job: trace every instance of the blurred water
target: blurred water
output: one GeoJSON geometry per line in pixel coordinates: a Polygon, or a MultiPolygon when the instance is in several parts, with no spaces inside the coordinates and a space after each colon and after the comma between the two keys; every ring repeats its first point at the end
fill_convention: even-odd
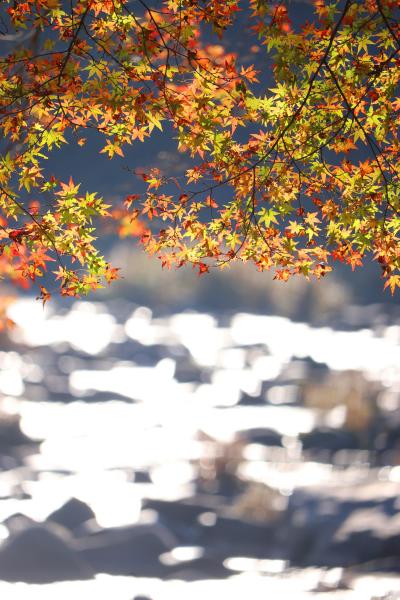
{"type": "MultiPolygon", "coordinates": [[[[74,495],[91,506],[101,528],[134,523],[140,518],[143,498],[177,500],[194,494],[199,476],[207,478],[207,470],[223,447],[237,441],[238,433],[264,428],[278,432],[283,446],[271,447],[252,442],[243,447],[236,474],[245,481],[265,483],[285,501],[298,486],[329,486],[377,481],[397,485],[400,480],[394,451],[380,462],[375,460],[374,450],[364,441],[364,449],[335,455],[336,460],[318,460],[302,451],[301,436],[319,427],[353,427],[360,440],[373,419],[367,407],[396,422],[400,400],[400,326],[394,323],[377,331],[370,329],[339,331],[329,327],[317,328],[281,317],[237,314],[230,318],[190,312],[159,318],[146,307],[76,302],[68,310],[53,304],[50,308],[28,298],[10,307],[10,317],[17,323],[0,355],[0,385],[2,414],[20,414],[23,433],[40,443],[38,452],[24,456],[21,465],[0,471],[0,522],[17,511],[40,521],[74,495]],[[136,472],[149,472],[149,482],[134,481],[136,472]]],[[[265,593],[289,593],[305,599],[329,573],[318,569],[291,571],[277,561],[261,561],[232,559],[229,568],[240,573],[223,581],[183,582],[148,580],[102,575],[89,582],[57,583],[45,586],[0,583],[0,592],[7,598],[63,598],[71,595],[129,599],[140,593],[155,598],[196,598],[208,593],[241,598],[251,583],[253,599],[265,597],[265,593]]],[[[335,591],[334,598],[371,598],[379,592],[400,590],[399,579],[354,575],[351,590],[335,591]]],[[[0,537],[8,537],[3,526],[0,537]]]]}

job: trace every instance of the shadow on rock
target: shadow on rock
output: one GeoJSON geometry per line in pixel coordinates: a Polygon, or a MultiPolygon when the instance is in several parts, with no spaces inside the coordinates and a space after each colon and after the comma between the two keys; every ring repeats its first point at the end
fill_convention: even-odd
{"type": "Polygon", "coordinates": [[[11,582],[44,583],[50,583],[58,581],[91,579],[94,574],[92,570],[78,554],[74,549],[68,531],[56,525],[48,524],[34,524],[28,519],[22,528],[14,527],[9,537],[0,548],[0,579],[11,582]]]}
{"type": "Polygon", "coordinates": [[[95,519],[95,515],[92,509],[85,503],[76,498],[72,498],[63,505],[48,516],[47,521],[50,522],[56,523],[75,533],[84,526],[84,524],[95,519]]]}
{"type": "Polygon", "coordinates": [[[175,537],[164,527],[159,524],[139,524],[137,525],[106,529],[87,537],[77,540],[75,546],[80,557],[91,566],[96,573],[105,573],[119,575],[155,576],[160,577],[169,572],[169,568],[163,565],[159,560],[160,555],[173,549],[177,544],[175,537]]]}

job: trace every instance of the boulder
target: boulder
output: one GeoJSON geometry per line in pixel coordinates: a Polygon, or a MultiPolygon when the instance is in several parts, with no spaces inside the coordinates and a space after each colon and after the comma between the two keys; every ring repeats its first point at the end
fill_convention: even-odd
{"type": "Polygon", "coordinates": [[[205,549],[206,554],[211,551],[213,555],[223,559],[234,556],[243,556],[259,558],[276,558],[276,528],[274,524],[263,524],[237,518],[217,516],[214,525],[202,525],[202,534],[200,538],[200,543],[205,549]]]}
{"type": "Polygon", "coordinates": [[[11,582],[46,583],[68,580],[78,580],[89,579],[93,577],[93,572],[73,548],[67,531],[58,526],[49,524],[43,525],[27,523],[25,527],[11,534],[9,538],[0,546],[0,579],[11,582]]]}
{"type": "Polygon", "coordinates": [[[135,483],[152,483],[152,480],[149,472],[148,471],[143,469],[144,470],[135,470],[134,475],[134,479],[133,479],[135,483]]]}
{"type": "Polygon", "coordinates": [[[359,449],[360,445],[357,436],[352,432],[339,429],[334,429],[326,427],[320,427],[315,429],[311,433],[302,434],[300,438],[304,451],[316,451],[325,450],[331,453],[345,449],[354,450],[359,449]]]}
{"type": "Polygon", "coordinates": [[[3,452],[11,448],[18,446],[31,444],[35,443],[31,439],[23,433],[20,427],[20,416],[12,413],[12,415],[0,412],[0,451],[3,452]]]}
{"type": "Polygon", "coordinates": [[[192,498],[186,500],[172,501],[157,499],[145,499],[143,502],[143,509],[150,509],[156,511],[158,515],[159,522],[173,532],[181,544],[196,545],[202,534],[202,530],[199,519],[204,513],[213,514],[217,510],[221,503],[221,499],[215,496],[207,497],[209,496],[200,494],[192,498]]]}
{"type": "Polygon", "coordinates": [[[31,526],[38,525],[36,521],[22,513],[18,512],[11,515],[6,518],[2,523],[8,530],[10,534],[15,534],[26,529],[31,526]]]}
{"type": "Polygon", "coordinates": [[[241,406],[263,406],[266,404],[265,397],[264,395],[260,393],[261,394],[252,395],[247,393],[243,391],[241,391],[240,399],[239,400],[238,405],[241,406]]]}
{"type": "Polygon", "coordinates": [[[287,558],[293,563],[300,566],[346,567],[397,555],[400,550],[400,513],[397,509],[396,501],[398,492],[398,485],[379,483],[349,488],[340,487],[323,490],[296,490],[291,497],[281,533],[281,541],[287,558]]]}
{"type": "Polygon", "coordinates": [[[230,512],[232,516],[238,517],[253,522],[258,522],[261,524],[277,521],[282,518],[287,504],[287,499],[278,490],[260,482],[253,482],[248,484],[247,489],[235,499],[231,506],[230,512]]]}
{"type": "Polygon", "coordinates": [[[179,521],[188,524],[192,524],[197,519],[199,515],[207,511],[214,511],[218,506],[218,500],[214,497],[207,497],[207,495],[199,495],[187,499],[174,501],[159,499],[144,499],[142,505],[144,509],[151,509],[157,511],[161,519],[167,522],[172,522],[179,521]]]}
{"type": "Polygon", "coordinates": [[[95,519],[95,515],[92,509],[87,504],[76,498],[71,498],[63,505],[58,509],[53,512],[47,517],[47,521],[56,523],[63,526],[69,530],[73,531],[81,527],[86,522],[90,520],[95,519]]]}
{"type": "Polygon", "coordinates": [[[159,524],[139,524],[130,526],[105,529],[99,532],[76,541],[75,546],[80,557],[91,566],[96,573],[106,573],[118,575],[132,575],[148,577],[160,577],[168,570],[159,560],[159,556],[177,546],[177,542],[175,538],[166,528],[159,524]]]}
{"type": "Polygon", "coordinates": [[[259,444],[264,446],[283,447],[281,434],[275,430],[268,428],[263,428],[254,428],[244,431],[239,432],[240,437],[244,440],[245,443],[259,444]]]}

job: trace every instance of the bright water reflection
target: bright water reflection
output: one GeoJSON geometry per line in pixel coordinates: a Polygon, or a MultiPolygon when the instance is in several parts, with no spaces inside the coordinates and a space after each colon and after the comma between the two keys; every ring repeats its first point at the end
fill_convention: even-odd
{"type": "MultiPolygon", "coordinates": [[[[86,500],[94,507],[103,525],[135,521],[140,503],[130,483],[119,469],[153,469],[153,485],[169,497],[178,497],[196,475],[189,463],[200,459],[203,451],[195,437],[199,429],[221,442],[233,440],[237,431],[266,426],[290,438],[313,429],[319,417],[314,410],[292,406],[279,406],[291,395],[296,398],[296,386],[277,384],[268,390],[266,397],[271,404],[260,406],[238,406],[242,393],[255,397],[261,393],[263,382],[275,381],[292,359],[310,357],[318,363],[326,363],[330,369],[358,369],[369,379],[379,380],[388,387],[400,382],[400,363],[399,326],[389,326],[377,336],[372,330],[336,331],[329,328],[315,328],[280,317],[237,314],[228,326],[221,327],[215,317],[205,314],[184,313],[165,318],[154,318],[150,310],[144,307],[134,309],[125,322],[118,323],[118,315],[111,315],[105,305],[76,301],[66,314],[58,314],[32,300],[20,300],[10,307],[10,316],[18,324],[12,335],[15,342],[33,347],[48,346],[65,351],[58,363],[67,373],[70,395],[77,398],[100,392],[136,401],[132,404],[116,400],[105,403],[72,402],[68,404],[23,401],[18,404],[23,429],[31,438],[43,440],[39,454],[28,459],[31,468],[49,472],[65,469],[72,474],[64,479],[53,476],[26,485],[34,499],[33,505],[42,507],[32,513],[43,516],[71,494],[86,500]],[[175,375],[179,359],[170,356],[154,360],[150,366],[136,365],[127,352],[124,361],[111,360],[105,368],[78,368],[86,362],[84,356],[112,356],[111,343],[116,347],[131,339],[149,348],[158,343],[171,348],[185,348],[199,372],[209,373],[207,381],[180,382],[175,375]],[[68,355],[68,347],[83,354],[79,359],[68,355]]],[[[242,467],[242,475],[278,488],[285,493],[295,485],[313,483],[329,478],[330,467],[316,464],[283,472],[264,460],[248,460],[242,467]]],[[[11,398],[23,396],[26,382],[42,380],[44,365],[37,365],[15,352],[1,352],[0,390],[11,398]]],[[[10,503],[6,512],[11,512],[16,507],[10,503]]]]}
{"type": "MultiPolygon", "coordinates": [[[[299,405],[307,383],[307,360],[326,365],[328,371],[358,370],[371,385],[383,386],[390,397],[381,396],[381,403],[399,408],[400,370],[400,326],[391,325],[377,333],[368,328],[356,331],[336,331],[330,328],[318,328],[279,317],[238,314],[222,326],[212,315],[185,313],[157,319],[147,307],[133,308],[126,319],[111,313],[106,305],[76,301],[64,315],[30,300],[17,301],[10,309],[10,316],[18,325],[11,335],[19,351],[0,351],[0,392],[5,395],[0,406],[4,414],[20,414],[22,429],[28,436],[41,442],[38,452],[25,458],[23,470],[16,468],[0,474],[0,493],[7,498],[0,503],[0,522],[17,510],[40,521],[73,495],[89,504],[102,528],[137,522],[144,497],[175,500],[192,494],[201,465],[207,465],[213,453],[223,458],[223,443],[240,442],[238,432],[267,427],[282,436],[282,447],[270,449],[255,443],[242,448],[236,474],[247,481],[261,482],[285,498],[297,487],[367,480],[371,473],[361,456],[355,467],[345,469],[303,458],[299,435],[312,431],[316,425],[341,426],[347,417],[346,403],[327,409],[299,405]],[[20,483],[30,499],[14,498],[7,492],[20,483]],[[135,472],[149,473],[149,482],[135,483],[135,472]],[[251,406],[241,401],[246,397],[259,400],[251,406]],[[57,393],[65,396],[57,402],[57,393]]],[[[37,598],[92,597],[131,600],[135,593],[148,593],[154,600],[214,597],[242,598],[252,584],[252,600],[265,599],[265,591],[274,596],[285,594],[300,600],[317,584],[322,573],[313,569],[301,577],[278,574],[287,568],[283,563],[236,557],[229,564],[230,569],[247,572],[220,583],[208,581],[192,583],[99,576],[92,582],[65,583],[42,587],[0,584],[0,592],[6,599],[37,598]]],[[[380,473],[384,481],[398,482],[398,466],[380,473]]],[[[362,582],[351,594],[351,599],[364,598],[362,582]]],[[[344,591],[337,599],[350,597],[344,591]]]]}
{"type": "MultiPolygon", "coordinates": [[[[131,600],[137,595],[148,596],[155,600],[202,600],[206,597],[211,598],[228,598],[232,600],[242,600],[249,595],[251,589],[251,600],[263,600],[267,597],[278,598],[292,598],[298,600],[364,600],[374,594],[373,598],[398,598],[400,587],[399,581],[389,575],[375,576],[366,575],[355,578],[354,589],[327,593],[321,589],[321,593],[312,593],[322,583],[328,585],[339,576],[336,568],[324,573],[317,569],[309,569],[301,573],[301,578],[298,571],[287,572],[284,576],[251,573],[258,567],[254,561],[235,559],[235,563],[243,566],[245,562],[249,572],[232,577],[224,581],[203,581],[189,583],[175,580],[167,581],[152,579],[99,575],[92,581],[65,582],[48,585],[7,584],[0,582],[0,594],[8,600],[55,600],[69,600],[73,597],[81,599],[92,598],[99,600],[131,600]]],[[[261,564],[272,561],[260,561],[259,571],[274,569],[274,565],[261,564]]]]}

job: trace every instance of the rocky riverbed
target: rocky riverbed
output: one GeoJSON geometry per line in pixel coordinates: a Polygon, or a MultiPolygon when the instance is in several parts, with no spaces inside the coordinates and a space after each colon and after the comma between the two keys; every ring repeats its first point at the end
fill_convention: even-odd
{"type": "Polygon", "coordinates": [[[3,339],[0,364],[0,592],[7,598],[99,597],[132,600],[217,596],[242,597],[252,585],[252,600],[274,593],[296,598],[400,598],[400,325],[390,318],[368,327],[372,309],[365,310],[365,321],[318,328],[277,317],[242,314],[216,316],[196,313],[156,316],[147,308],[125,303],[94,304],[85,302],[44,311],[38,302],[22,299],[9,309],[17,327],[3,339]]]}

